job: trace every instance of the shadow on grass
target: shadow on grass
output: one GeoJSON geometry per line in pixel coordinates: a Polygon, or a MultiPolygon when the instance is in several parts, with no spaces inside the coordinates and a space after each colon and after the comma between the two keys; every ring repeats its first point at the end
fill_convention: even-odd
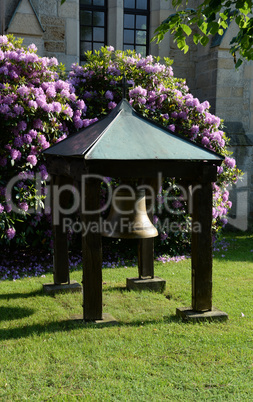
{"type": "Polygon", "coordinates": [[[27,293],[12,293],[0,294],[0,301],[1,299],[5,300],[16,299],[28,298],[38,296],[48,296],[47,294],[43,292],[43,289],[41,289],[27,293]]]}
{"type": "Polygon", "coordinates": [[[24,318],[29,316],[33,314],[34,312],[34,310],[33,309],[17,307],[0,307],[0,321],[7,321],[24,318]]]}
{"type": "Polygon", "coordinates": [[[102,322],[100,323],[86,322],[80,319],[76,320],[67,320],[55,322],[51,322],[47,324],[37,324],[29,325],[22,327],[11,328],[5,329],[0,329],[0,340],[19,339],[37,335],[37,336],[65,331],[66,333],[74,329],[93,330],[95,329],[100,330],[104,328],[113,327],[144,327],[148,325],[163,323],[169,324],[175,322],[182,322],[181,318],[175,315],[170,315],[158,320],[140,320],[129,322],[102,322]]]}

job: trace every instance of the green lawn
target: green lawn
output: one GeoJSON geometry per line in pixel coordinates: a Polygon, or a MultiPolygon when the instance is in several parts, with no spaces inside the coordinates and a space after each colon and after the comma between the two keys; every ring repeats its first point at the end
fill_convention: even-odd
{"type": "MultiPolygon", "coordinates": [[[[190,260],[166,263],[156,263],[155,274],[165,279],[167,283],[165,294],[125,291],[126,277],[137,276],[137,267],[103,269],[103,311],[112,314],[118,322],[115,326],[88,324],[70,319],[73,315],[82,313],[82,294],[59,294],[54,297],[43,294],[42,283],[52,282],[52,276],[0,282],[0,400],[5,401],[182,401],[253,401],[253,235],[227,236],[229,244],[215,253],[213,275],[213,305],[229,314],[229,320],[225,322],[185,323],[175,316],[176,307],[188,307],[191,303],[191,277],[190,260]]],[[[81,282],[81,269],[71,273],[71,278],[81,282]]]]}

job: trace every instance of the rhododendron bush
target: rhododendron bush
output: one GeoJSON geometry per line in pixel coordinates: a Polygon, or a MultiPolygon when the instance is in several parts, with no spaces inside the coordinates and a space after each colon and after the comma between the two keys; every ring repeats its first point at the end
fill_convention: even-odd
{"type": "MultiPolygon", "coordinates": [[[[201,103],[191,95],[185,81],[174,78],[170,61],[166,59],[163,63],[151,56],[144,58],[132,52],[114,51],[112,47],[104,48],[94,55],[88,52],[86,55],[87,61],[84,66],[73,65],[66,81],[61,76],[57,60],[53,58],[42,58],[38,56],[34,44],[24,49],[21,42],[10,37],[0,36],[0,122],[1,126],[0,145],[0,216],[1,244],[49,244],[51,237],[50,214],[44,207],[46,188],[43,184],[48,177],[45,161],[42,151],[71,133],[89,125],[108,114],[122,98],[121,82],[124,74],[129,85],[126,96],[134,108],[143,115],[169,128],[172,132],[179,133],[200,144],[225,156],[225,160],[218,172],[218,182],[213,184],[214,197],[213,212],[213,228],[215,232],[226,223],[226,215],[231,206],[227,187],[230,183],[235,182],[240,174],[227,148],[227,142],[220,119],[209,112],[209,105],[208,101],[201,103]],[[16,177],[11,194],[8,193],[8,183],[16,177]],[[12,204],[16,205],[15,211],[12,204]]],[[[187,214],[185,202],[182,197],[178,185],[173,178],[167,178],[158,195],[154,221],[160,232],[156,246],[164,246],[167,252],[172,254],[185,252],[189,244],[190,218],[187,214]],[[164,200],[168,186],[172,190],[170,220],[179,224],[177,230],[170,231],[169,227],[162,224],[168,213],[164,208],[164,200]]]]}
{"type": "MultiPolygon", "coordinates": [[[[86,61],[85,66],[73,65],[69,75],[69,81],[75,88],[79,99],[83,99],[87,106],[87,116],[91,118],[100,118],[111,111],[122,98],[122,79],[124,75],[129,86],[126,97],[135,110],[147,117],[168,128],[174,133],[178,133],[203,146],[224,156],[225,160],[218,169],[218,182],[213,184],[213,230],[216,234],[227,222],[227,214],[232,205],[229,199],[228,185],[236,182],[241,173],[236,167],[235,162],[227,148],[228,140],[222,128],[222,123],[220,119],[209,112],[209,101],[201,102],[190,93],[185,80],[174,78],[170,60],[166,58],[162,64],[157,58],[150,56],[144,58],[131,51],[114,51],[113,47],[102,48],[102,50],[94,55],[90,52],[86,52],[86,61]]],[[[167,178],[164,183],[158,195],[154,221],[160,232],[156,242],[160,249],[171,254],[189,252],[191,224],[180,186],[173,178],[167,178]],[[169,188],[169,209],[164,207],[164,200],[168,193],[169,188]]]]}
{"type": "Polygon", "coordinates": [[[22,42],[11,37],[0,36],[0,123],[1,127],[0,144],[0,215],[1,243],[4,244],[10,241],[23,244],[40,242],[45,243],[51,235],[49,222],[50,216],[44,208],[45,189],[38,181],[43,183],[49,176],[41,152],[54,143],[64,139],[74,127],[71,119],[85,114],[86,107],[83,101],[77,100],[74,89],[71,84],[59,78],[57,71],[58,61],[54,58],[40,58],[36,53],[36,48],[33,44],[26,49],[22,47],[22,42]],[[9,194],[7,184],[14,178],[15,182],[9,194]],[[17,206],[14,212],[13,205],[17,206]]]}

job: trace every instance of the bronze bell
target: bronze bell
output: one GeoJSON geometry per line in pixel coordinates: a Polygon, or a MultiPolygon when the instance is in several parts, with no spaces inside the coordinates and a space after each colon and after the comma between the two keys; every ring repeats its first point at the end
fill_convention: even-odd
{"type": "Polygon", "coordinates": [[[106,237],[121,238],[131,239],[148,238],[157,236],[158,234],[157,230],[151,222],[147,214],[146,205],[145,190],[137,190],[135,191],[131,188],[121,188],[116,189],[116,193],[112,198],[112,202],[109,214],[106,220],[103,221],[103,230],[101,234],[106,237]]]}

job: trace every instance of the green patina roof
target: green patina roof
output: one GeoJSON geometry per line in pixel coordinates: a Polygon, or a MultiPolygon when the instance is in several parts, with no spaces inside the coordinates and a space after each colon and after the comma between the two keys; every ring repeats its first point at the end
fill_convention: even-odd
{"type": "Polygon", "coordinates": [[[67,156],[78,156],[88,160],[186,160],[199,161],[203,160],[214,161],[221,161],[223,157],[181,136],[174,133],[160,125],[138,114],[130,105],[124,98],[108,116],[101,120],[56,144],[44,151],[44,155],[67,156]]]}

